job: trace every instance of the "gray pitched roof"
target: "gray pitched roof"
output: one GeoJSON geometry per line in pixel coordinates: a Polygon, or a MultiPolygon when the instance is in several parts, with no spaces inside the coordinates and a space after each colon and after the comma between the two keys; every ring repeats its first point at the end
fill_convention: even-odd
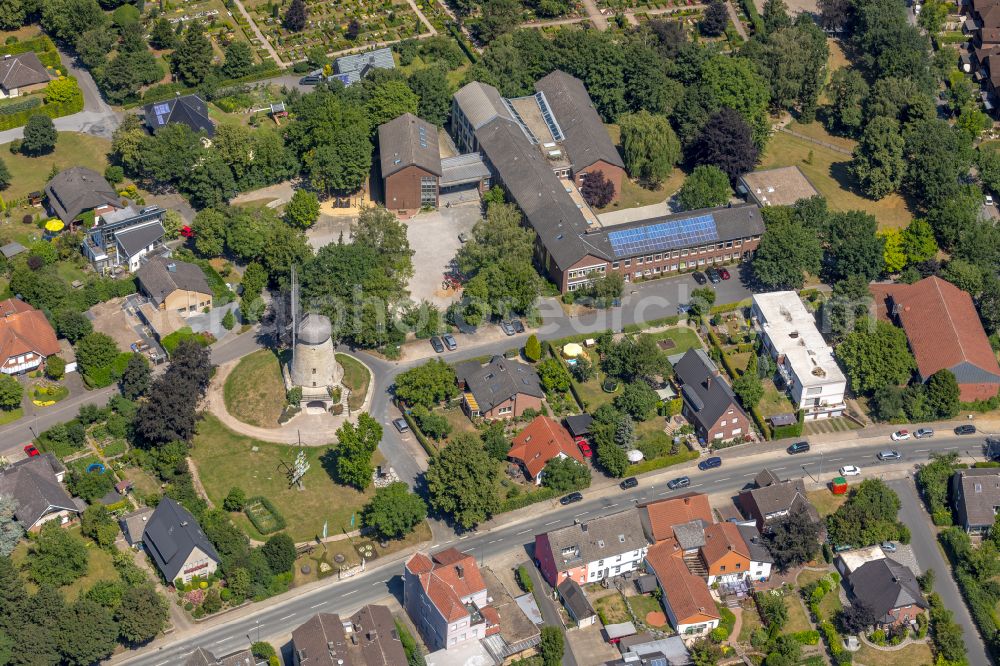
{"type": "Polygon", "coordinates": [[[387,47],[360,53],[346,55],[336,59],[336,71],[339,76],[335,76],[346,85],[350,85],[363,78],[374,69],[393,69],[395,66],[391,49],[387,47]]]}
{"type": "Polygon", "coordinates": [[[44,187],[50,206],[62,221],[68,223],[84,212],[107,204],[120,209],[121,203],[116,192],[101,175],[91,169],[77,166],[67,169],[59,173],[44,187]]]}
{"type": "Polygon", "coordinates": [[[960,524],[967,528],[989,528],[993,526],[998,507],[1000,507],[1000,470],[993,468],[975,468],[956,471],[952,477],[952,494],[960,524]]]}
{"type": "Polygon", "coordinates": [[[913,573],[909,568],[890,558],[885,558],[865,563],[850,574],[849,581],[855,597],[872,608],[880,621],[886,621],[890,610],[915,604],[923,609],[928,607],[913,573]]]}
{"type": "Polygon", "coordinates": [[[715,365],[702,349],[689,349],[674,367],[678,382],[681,384],[681,393],[693,413],[695,418],[703,428],[711,428],[729,409],[734,408],[745,417],[728,383],[722,378],[715,365]]]}
{"type": "Polygon", "coordinates": [[[801,478],[784,481],[746,491],[740,494],[740,498],[749,498],[756,506],[761,516],[765,519],[770,515],[784,512],[795,513],[805,510],[813,522],[819,521],[818,512],[806,497],[804,484],[801,478]]]}
{"type": "Polygon", "coordinates": [[[682,550],[693,550],[701,547],[706,544],[705,527],[701,519],[688,522],[673,526],[673,534],[682,550]]]}
{"type": "Polygon", "coordinates": [[[41,62],[36,53],[31,51],[19,54],[7,56],[0,59],[0,87],[6,90],[10,90],[42,83],[47,83],[50,79],[47,69],[41,62]]]}
{"type": "Polygon", "coordinates": [[[480,153],[467,153],[467,154],[441,159],[441,173],[440,184],[442,188],[478,182],[490,177],[490,173],[480,153]]]}
{"type": "Polygon", "coordinates": [[[184,666],[216,666],[216,660],[213,654],[203,647],[198,647],[187,659],[184,664],[184,666]]]}
{"type": "Polygon", "coordinates": [[[564,581],[557,586],[557,590],[561,599],[569,612],[572,618],[578,621],[591,617],[595,615],[595,611],[579,584],[569,576],[564,581]]]}
{"type": "Polygon", "coordinates": [[[212,652],[200,646],[192,653],[188,657],[183,666],[249,666],[266,665],[267,661],[254,657],[250,649],[243,649],[231,654],[221,657],[215,657],[212,652]]]}
{"type": "Polygon", "coordinates": [[[135,276],[142,288],[152,299],[158,307],[170,294],[179,289],[210,295],[213,293],[200,267],[190,263],[158,256],[150,259],[146,262],[136,271],[135,276]]]}
{"type": "Polygon", "coordinates": [[[115,236],[117,242],[128,257],[134,256],[150,245],[163,238],[165,234],[164,228],[160,221],[135,226],[123,231],[119,231],[115,236]]]}
{"type": "Polygon", "coordinates": [[[625,166],[592,102],[590,97],[582,81],[560,70],[556,70],[535,83],[535,89],[543,93],[565,137],[563,145],[567,152],[575,170],[580,170],[601,160],[624,169],[625,166]]]}
{"type": "Polygon", "coordinates": [[[369,604],[347,619],[335,614],[320,612],[292,631],[292,650],[297,657],[295,662],[315,666],[393,666],[406,663],[406,656],[397,632],[391,612],[385,606],[369,604]]]}
{"type": "Polygon", "coordinates": [[[764,544],[763,538],[755,525],[736,524],[749,550],[752,562],[760,562],[773,563],[773,557],[764,544]]]}
{"type": "Polygon", "coordinates": [[[149,519],[155,509],[148,507],[144,507],[124,515],[119,518],[119,525],[127,543],[132,546],[136,546],[142,541],[142,537],[149,519]]]}
{"type": "Polygon", "coordinates": [[[454,96],[454,100],[474,131],[479,129],[497,117],[513,121],[513,117],[509,111],[501,95],[493,86],[477,81],[473,81],[459,89],[454,96]]]}
{"type": "Polygon", "coordinates": [[[144,107],[145,121],[150,130],[155,132],[171,123],[179,123],[189,126],[195,133],[204,132],[211,138],[214,134],[214,125],[209,116],[207,105],[198,95],[191,94],[149,104],[144,107]]]}
{"type": "Polygon", "coordinates": [[[622,511],[548,532],[548,539],[554,561],[558,570],[562,571],[570,568],[642,548],[648,545],[642,526],[639,514],[635,508],[622,511]]]}
{"type": "Polygon", "coordinates": [[[166,580],[171,582],[175,580],[190,553],[197,548],[217,562],[221,559],[196,520],[187,510],[174,500],[165,496],[160,502],[147,523],[142,541],[166,580]]]}
{"type": "Polygon", "coordinates": [[[541,387],[537,372],[531,367],[521,362],[496,355],[485,366],[473,361],[459,364],[456,368],[456,375],[459,382],[464,383],[475,398],[482,412],[486,412],[517,394],[525,394],[544,399],[544,392],[541,387]]]}
{"type": "Polygon", "coordinates": [[[565,424],[569,432],[574,436],[579,436],[588,434],[591,425],[593,421],[593,417],[588,413],[578,414],[565,417],[565,424]]]}
{"type": "Polygon", "coordinates": [[[60,461],[50,452],[18,461],[0,471],[0,494],[12,497],[17,503],[14,516],[24,529],[32,528],[41,518],[54,511],[68,510],[78,512],[78,508],[64,487],[57,479],[57,474],[66,472],[60,461]]]}
{"type": "Polygon", "coordinates": [[[28,250],[27,248],[18,242],[13,241],[0,247],[0,253],[2,253],[5,258],[9,259],[28,250]]]}
{"type": "Polygon", "coordinates": [[[382,177],[385,178],[409,166],[415,166],[437,176],[442,175],[442,163],[439,152],[437,128],[430,123],[410,113],[406,113],[378,127],[378,135],[382,177]]]}
{"type": "Polygon", "coordinates": [[[781,482],[781,478],[774,472],[769,469],[765,468],[755,476],[754,481],[757,486],[761,488],[769,486],[781,482]]]}

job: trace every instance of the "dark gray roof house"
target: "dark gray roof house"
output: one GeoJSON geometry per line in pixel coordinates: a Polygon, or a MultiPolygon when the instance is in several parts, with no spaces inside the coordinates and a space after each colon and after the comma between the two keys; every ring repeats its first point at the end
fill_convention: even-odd
{"type": "Polygon", "coordinates": [[[700,436],[710,439],[703,434],[712,430],[724,415],[733,410],[745,419],[749,420],[739,404],[730,386],[721,376],[716,366],[702,349],[689,349],[674,367],[681,394],[688,408],[685,412],[685,417],[692,416],[700,436]]]}
{"type": "Polygon", "coordinates": [[[190,291],[209,295],[213,293],[200,267],[194,264],[158,256],[144,263],[135,274],[137,280],[142,291],[151,298],[154,304],[159,307],[169,295],[178,290],[190,291]]]}
{"type": "MultiPolygon", "coordinates": [[[[147,550],[166,580],[172,582],[181,576],[183,569],[190,559],[202,559],[206,557],[218,564],[220,559],[215,549],[195,519],[187,510],[174,500],[165,496],[160,502],[146,524],[142,539],[147,550]]],[[[212,568],[208,567],[192,573],[211,573],[212,568]]]]}
{"type": "Polygon", "coordinates": [[[592,417],[588,412],[582,414],[568,416],[564,419],[567,430],[575,437],[589,434],[590,427],[593,421],[592,417]]]}
{"type": "Polygon", "coordinates": [[[773,564],[773,557],[765,545],[762,537],[759,531],[755,525],[737,524],[738,529],[746,544],[752,561],[773,564]]]}
{"type": "Polygon", "coordinates": [[[119,525],[124,537],[129,546],[136,548],[141,545],[146,526],[155,509],[148,507],[144,507],[124,515],[119,518],[119,525]]]}
{"type": "Polygon", "coordinates": [[[814,523],[820,520],[818,512],[808,499],[806,495],[804,484],[801,478],[781,480],[774,472],[764,469],[755,479],[758,488],[742,491],[737,498],[737,503],[746,517],[755,520],[757,529],[762,532],[766,532],[770,525],[786,518],[790,515],[804,511],[814,523]]]}
{"type": "Polygon", "coordinates": [[[595,616],[595,610],[587,598],[580,585],[571,577],[567,577],[564,581],[557,586],[557,592],[571,618],[579,623],[583,622],[595,616]]]}
{"type": "Polygon", "coordinates": [[[985,533],[990,531],[994,524],[996,515],[1000,509],[1000,469],[992,468],[961,469],[954,473],[951,479],[953,504],[959,525],[968,532],[977,533],[985,533]]]}
{"type": "Polygon", "coordinates": [[[890,558],[884,558],[865,563],[850,574],[848,580],[854,597],[874,610],[880,624],[890,624],[895,622],[893,611],[910,606],[916,606],[925,610],[928,605],[922,594],[913,572],[906,566],[890,558]]]}
{"type": "Polygon", "coordinates": [[[525,394],[544,399],[544,394],[537,372],[531,367],[521,362],[496,355],[485,366],[476,361],[467,361],[459,364],[456,368],[456,375],[459,385],[473,394],[480,410],[484,413],[517,394],[525,394]]]}
{"type": "Polygon", "coordinates": [[[144,107],[145,122],[150,131],[154,133],[171,123],[178,123],[186,125],[196,133],[203,132],[209,137],[214,136],[214,125],[209,116],[207,105],[198,95],[191,94],[149,104],[144,107]]]}
{"type": "Polygon", "coordinates": [[[415,166],[437,176],[442,176],[442,167],[438,144],[438,132],[434,125],[410,113],[406,113],[378,127],[381,172],[383,179],[409,166],[415,166]]]}
{"type": "Polygon", "coordinates": [[[153,221],[143,224],[137,225],[122,231],[117,232],[115,239],[127,258],[131,258],[137,256],[150,246],[159,241],[165,236],[165,230],[161,222],[153,221]]]}
{"type": "Polygon", "coordinates": [[[64,512],[79,514],[81,509],[68,493],[62,483],[66,470],[62,463],[50,452],[16,461],[0,471],[0,494],[13,498],[18,503],[13,515],[23,529],[28,530],[38,527],[44,522],[47,516],[64,512]]]}
{"type": "Polygon", "coordinates": [[[45,187],[49,205],[53,211],[63,222],[68,223],[84,212],[103,206],[122,208],[117,192],[101,175],[89,168],[76,166],[65,170],[56,175],[45,187]]]}
{"type": "Polygon", "coordinates": [[[7,92],[49,82],[50,78],[47,68],[41,62],[36,53],[31,51],[15,55],[5,55],[0,61],[0,88],[7,92]]]}

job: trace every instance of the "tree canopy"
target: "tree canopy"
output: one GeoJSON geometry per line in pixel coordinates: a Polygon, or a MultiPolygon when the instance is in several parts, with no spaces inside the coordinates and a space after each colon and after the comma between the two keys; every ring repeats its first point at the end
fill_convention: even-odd
{"type": "Polygon", "coordinates": [[[450,517],[460,527],[468,529],[487,519],[499,510],[500,504],[497,492],[497,475],[495,463],[486,452],[477,436],[467,433],[459,433],[452,438],[451,442],[432,457],[425,476],[432,508],[450,517]]]}

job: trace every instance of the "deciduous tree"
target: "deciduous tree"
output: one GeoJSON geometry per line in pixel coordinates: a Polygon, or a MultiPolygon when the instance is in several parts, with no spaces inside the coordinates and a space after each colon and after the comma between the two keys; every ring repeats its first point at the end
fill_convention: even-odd
{"type": "Polygon", "coordinates": [[[320,206],[316,195],[310,191],[303,189],[296,189],[284,211],[284,219],[287,224],[296,228],[305,229],[313,225],[318,218],[320,206]]]}
{"type": "Polygon", "coordinates": [[[432,457],[425,475],[432,508],[452,518],[459,527],[468,529],[487,519],[499,510],[500,504],[496,489],[497,475],[495,462],[488,456],[477,436],[467,433],[458,433],[447,446],[432,457]]]}
{"type": "Polygon", "coordinates": [[[870,198],[878,200],[899,189],[902,182],[906,164],[904,160],[904,149],[905,143],[899,131],[898,122],[894,119],[876,115],[866,126],[861,139],[854,151],[854,156],[850,166],[851,173],[858,179],[862,191],[870,198]]]}
{"type": "Polygon", "coordinates": [[[804,283],[805,274],[818,275],[821,266],[822,248],[816,232],[795,221],[785,218],[768,223],[768,232],[763,237],[751,263],[756,280],[764,287],[771,289],[800,289],[804,283]]]}
{"type": "Polygon", "coordinates": [[[723,34],[729,21],[728,11],[724,0],[711,0],[703,15],[702,19],[699,23],[699,29],[702,34],[709,37],[715,37],[723,34]]]}
{"type": "Polygon", "coordinates": [[[627,384],[622,393],[616,396],[613,403],[616,409],[631,416],[636,421],[645,421],[649,418],[659,401],[659,397],[646,381],[634,381],[627,384]]]}
{"type": "Polygon", "coordinates": [[[872,326],[865,322],[854,329],[836,349],[836,355],[845,368],[853,390],[859,393],[869,393],[884,386],[904,384],[909,380],[912,372],[916,367],[914,359],[908,348],[905,332],[887,322],[879,321],[872,326]]]}
{"type": "Polygon", "coordinates": [[[396,376],[394,393],[397,398],[409,405],[422,405],[428,408],[432,407],[437,403],[453,398],[457,393],[456,377],[454,371],[448,364],[441,360],[431,360],[421,365],[410,369],[396,376]]]}
{"type": "Polygon", "coordinates": [[[955,418],[959,412],[960,390],[954,374],[949,369],[941,369],[933,374],[926,383],[926,387],[924,393],[925,407],[936,419],[948,419],[955,418]]]}
{"type": "Polygon", "coordinates": [[[364,508],[362,512],[362,521],[365,526],[374,530],[382,537],[387,539],[400,538],[411,532],[413,528],[426,518],[427,508],[423,499],[409,490],[405,483],[397,482],[382,488],[377,489],[374,496],[364,508]]]}
{"type": "Polygon", "coordinates": [[[296,549],[294,541],[285,532],[270,536],[261,548],[271,570],[275,575],[289,572],[293,569],[296,557],[296,549]]]}
{"type": "Polygon", "coordinates": [[[589,487],[591,480],[590,468],[569,457],[556,457],[547,462],[542,473],[542,485],[553,490],[558,493],[589,487]]]}
{"type": "Polygon", "coordinates": [[[717,167],[726,174],[732,183],[743,174],[753,170],[758,160],[758,149],[755,144],[752,129],[743,116],[732,109],[724,107],[709,118],[692,148],[690,157],[695,164],[717,167]]]}
{"type": "Polygon", "coordinates": [[[150,385],[151,379],[151,372],[149,363],[146,357],[141,354],[136,353],[131,356],[122,376],[120,383],[122,393],[127,399],[134,400],[146,393],[150,385]]]}
{"type": "Polygon", "coordinates": [[[304,0],[292,0],[291,4],[286,12],[283,20],[283,24],[286,29],[293,32],[298,32],[304,30],[308,16],[308,10],[304,0]]]}
{"type": "Polygon", "coordinates": [[[23,398],[24,390],[22,384],[10,375],[4,374],[0,374],[0,409],[7,410],[12,410],[20,407],[23,398]]]}
{"type": "Polygon", "coordinates": [[[137,645],[147,642],[156,636],[166,625],[168,614],[166,603],[160,595],[150,586],[141,586],[127,589],[115,616],[119,624],[120,637],[128,644],[137,645]]]}
{"type": "Polygon", "coordinates": [[[607,179],[602,171],[588,172],[581,188],[581,193],[585,200],[591,207],[602,208],[606,206],[613,200],[616,193],[614,183],[607,179]]]}
{"type": "Polygon", "coordinates": [[[815,557],[819,549],[819,524],[812,521],[806,511],[799,511],[791,514],[785,519],[774,524],[772,530],[767,537],[767,546],[769,551],[774,558],[776,567],[782,572],[811,560],[815,557]]]}
{"type": "Polygon", "coordinates": [[[89,556],[83,541],[72,533],[62,529],[57,523],[51,521],[44,524],[32,545],[30,558],[28,558],[30,576],[37,584],[57,586],[67,585],[85,574],[87,570],[89,556]]]}
{"type": "Polygon", "coordinates": [[[417,110],[418,116],[439,127],[443,126],[447,120],[450,113],[452,90],[447,78],[447,70],[442,66],[433,65],[414,71],[407,80],[409,86],[419,99],[417,110]]]}
{"type": "Polygon", "coordinates": [[[30,117],[24,129],[21,151],[26,155],[35,156],[50,153],[54,148],[58,139],[58,135],[51,118],[38,112],[30,117]]]}
{"type": "Polygon", "coordinates": [[[336,432],[338,444],[336,451],[336,475],[339,482],[356,488],[363,491],[371,484],[374,469],[371,463],[372,456],[381,440],[383,432],[382,425],[364,411],[359,417],[357,425],[346,421],[336,432]]]}
{"type": "Polygon", "coordinates": [[[680,142],[666,117],[653,114],[645,110],[641,110],[636,113],[623,114],[618,120],[621,131],[621,142],[625,164],[631,176],[654,186],[669,176],[681,155],[680,142]]]}
{"type": "Polygon", "coordinates": [[[678,205],[684,210],[691,210],[721,206],[728,202],[732,194],[729,177],[719,168],[713,165],[700,165],[694,169],[684,182],[677,196],[678,205]]]}
{"type": "Polygon", "coordinates": [[[105,334],[97,332],[91,332],[78,341],[76,345],[77,360],[84,374],[109,366],[116,359],[119,352],[117,345],[111,337],[105,334]]]}

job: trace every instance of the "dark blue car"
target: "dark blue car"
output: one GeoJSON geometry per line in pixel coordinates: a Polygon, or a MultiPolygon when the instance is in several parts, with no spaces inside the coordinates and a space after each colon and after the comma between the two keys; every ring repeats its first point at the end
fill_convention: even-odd
{"type": "Polygon", "coordinates": [[[722,460],[719,456],[714,456],[705,459],[698,464],[698,468],[703,471],[719,467],[722,465],[722,460]]]}

